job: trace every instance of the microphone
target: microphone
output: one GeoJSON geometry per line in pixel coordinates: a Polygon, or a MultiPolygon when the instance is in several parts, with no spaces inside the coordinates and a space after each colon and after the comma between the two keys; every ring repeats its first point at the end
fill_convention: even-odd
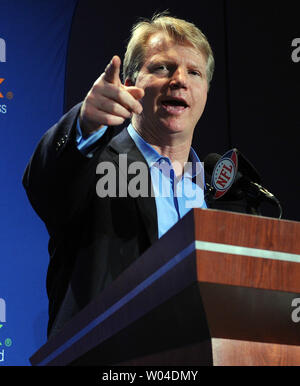
{"type": "Polygon", "coordinates": [[[279,210],[279,218],[282,218],[282,208],[280,202],[274,195],[261,185],[261,178],[258,172],[250,162],[238,149],[235,148],[228,151],[222,156],[216,153],[211,153],[205,158],[204,163],[205,170],[211,177],[210,183],[206,183],[206,198],[215,200],[219,199],[228,192],[227,197],[231,197],[234,199],[240,199],[246,196],[256,207],[261,204],[262,201],[267,201],[276,206],[279,210]]]}

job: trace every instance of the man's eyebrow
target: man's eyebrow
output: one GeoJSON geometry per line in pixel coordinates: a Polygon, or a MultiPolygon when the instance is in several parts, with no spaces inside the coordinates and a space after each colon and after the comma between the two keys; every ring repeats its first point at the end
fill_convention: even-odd
{"type": "Polygon", "coordinates": [[[195,61],[191,61],[187,63],[187,67],[202,69],[204,67],[202,63],[198,62],[200,63],[196,63],[195,61]]]}
{"type": "Polygon", "coordinates": [[[163,58],[159,59],[152,59],[149,61],[149,65],[153,64],[162,63],[167,63],[171,64],[176,62],[175,61],[171,59],[163,58]]]}
{"type": "MultiPolygon", "coordinates": [[[[177,59],[167,58],[154,58],[149,60],[149,65],[151,65],[153,63],[163,63],[178,64],[176,60],[177,59]]],[[[199,68],[203,67],[202,63],[197,63],[194,61],[189,61],[186,63],[187,67],[192,67],[199,68]]]]}
{"type": "MultiPolygon", "coordinates": [[[[169,58],[152,58],[154,59],[150,59],[147,65],[147,68],[151,69],[152,67],[156,65],[161,64],[172,66],[177,66],[178,64],[175,59],[169,58]]],[[[191,70],[197,70],[202,72],[202,73],[206,71],[206,67],[205,65],[201,63],[197,63],[194,61],[188,61],[186,64],[187,68],[191,70]]]]}

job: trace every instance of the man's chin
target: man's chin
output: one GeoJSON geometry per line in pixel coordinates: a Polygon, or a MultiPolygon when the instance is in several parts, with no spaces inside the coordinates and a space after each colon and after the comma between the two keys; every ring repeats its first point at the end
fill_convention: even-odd
{"type": "Polygon", "coordinates": [[[184,133],[185,132],[187,133],[191,130],[189,129],[190,125],[185,121],[181,120],[175,118],[173,119],[163,120],[161,123],[162,128],[166,131],[172,133],[180,133],[180,132],[184,133]]]}

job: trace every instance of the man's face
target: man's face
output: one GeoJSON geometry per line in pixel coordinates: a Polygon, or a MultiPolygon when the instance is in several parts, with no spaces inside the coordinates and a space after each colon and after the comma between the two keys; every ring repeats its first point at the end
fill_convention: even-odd
{"type": "Polygon", "coordinates": [[[206,103],[208,88],[206,74],[206,60],[204,56],[192,46],[188,45],[180,45],[172,41],[168,36],[163,33],[158,33],[150,37],[147,48],[144,63],[137,77],[136,86],[144,89],[145,94],[141,102],[143,109],[142,114],[133,118],[134,126],[139,130],[145,130],[153,135],[165,130],[168,134],[173,133],[181,133],[185,136],[191,136],[196,125],[203,112],[206,103]]]}

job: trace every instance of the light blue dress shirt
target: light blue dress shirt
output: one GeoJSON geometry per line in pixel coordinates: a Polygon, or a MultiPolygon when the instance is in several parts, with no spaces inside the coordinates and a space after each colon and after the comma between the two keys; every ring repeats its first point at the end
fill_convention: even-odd
{"type": "MultiPolygon", "coordinates": [[[[129,134],[144,157],[150,170],[152,184],[156,203],[158,227],[158,236],[159,238],[164,234],[188,212],[193,208],[207,208],[204,198],[204,171],[203,166],[194,150],[191,147],[189,161],[185,166],[183,175],[179,178],[176,177],[170,158],[162,156],[137,133],[131,124],[127,128],[129,134]]],[[[79,123],[77,121],[77,147],[86,157],[92,157],[93,153],[90,149],[95,142],[105,133],[107,126],[85,139],[83,138],[79,123]]]]}

